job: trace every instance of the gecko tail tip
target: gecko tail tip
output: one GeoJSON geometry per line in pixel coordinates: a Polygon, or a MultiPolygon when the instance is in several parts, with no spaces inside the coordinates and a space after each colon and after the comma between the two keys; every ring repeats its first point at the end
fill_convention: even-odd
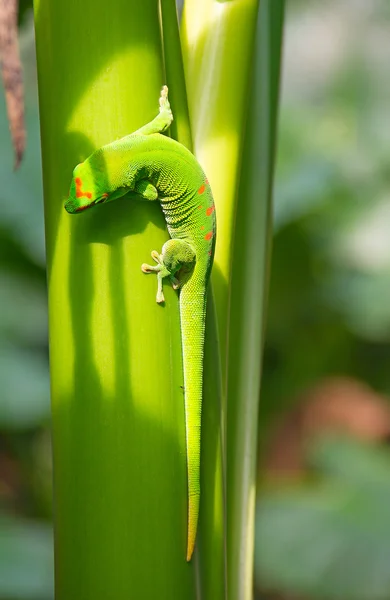
{"type": "Polygon", "coordinates": [[[187,545],[187,549],[186,558],[187,562],[190,562],[192,558],[195,546],[196,536],[197,524],[196,522],[195,527],[189,527],[187,545]]]}
{"type": "Polygon", "coordinates": [[[187,548],[187,552],[186,561],[189,562],[191,561],[193,553],[194,547],[192,546],[187,548]]]}

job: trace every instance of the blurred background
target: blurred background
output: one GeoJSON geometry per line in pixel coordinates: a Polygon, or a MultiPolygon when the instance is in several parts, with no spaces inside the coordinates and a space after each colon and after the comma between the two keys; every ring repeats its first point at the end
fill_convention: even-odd
{"type": "MultiPolygon", "coordinates": [[[[390,3],[386,0],[296,0],[287,2],[277,165],[275,181],[274,240],[260,417],[256,568],[256,598],[347,598],[376,600],[390,598],[390,460],[387,447],[390,437],[390,167],[389,156],[390,142],[390,3]]],[[[53,597],[53,584],[49,390],[43,212],[34,39],[31,2],[21,1],[21,51],[24,65],[28,142],[25,159],[15,175],[3,93],[0,97],[0,600],[28,599],[47,600],[53,597]]]]}

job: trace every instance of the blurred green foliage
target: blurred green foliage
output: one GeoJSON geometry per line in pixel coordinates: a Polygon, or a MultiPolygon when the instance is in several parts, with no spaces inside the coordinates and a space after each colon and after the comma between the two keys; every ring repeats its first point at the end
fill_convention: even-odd
{"type": "Polygon", "coordinates": [[[268,418],[273,411],[279,412],[285,400],[324,376],[340,373],[359,377],[383,392],[390,391],[388,364],[390,353],[389,269],[390,265],[390,199],[387,192],[390,179],[388,156],[390,131],[386,126],[390,93],[390,80],[382,75],[390,55],[390,17],[387,1],[343,2],[312,2],[288,3],[285,38],[283,84],[280,112],[279,148],[275,187],[275,228],[261,407],[261,426],[268,427],[268,418]]]}
{"type": "MultiPolygon", "coordinates": [[[[288,4],[284,54],[284,83],[280,113],[279,151],[275,190],[275,228],[260,418],[260,446],[265,449],[279,415],[293,406],[302,390],[328,376],[347,375],[363,380],[384,394],[389,394],[390,322],[389,298],[390,288],[390,210],[388,154],[390,131],[386,126],[390,93],[390,79],[384,75],[390,56],[390,13],[387,1],[304,2],[288,4]]],[[[294,597],[360,599],[390,598],[388,565],[390,558],[388,504],[390,469],[390,457],[376,449],[345,441],[317,449],[313,463],[323,473],[314,483],[260,490],[257,517],[257,578],[262,590],[267,587],[294,597]]]]}
{"type": "Polygon", "coordinates": [[[1,597],[13,599],[26,598],[37,600],[50,600],[53,595],[53,570],[52,535],[49,527],[45,527],[40,524],[0,517],[1,536],[0,541],[0,587],[1,597]]]}
{"type": "Polygon", "coordinates": [[[26,118],[28,141],[27,151],[20,170],[14,174],[11,144],[2,90],[0,94],[0,220],[0,490],[0,598],[5,600],[26,599],[46,600],[53,597],[53,560],[51,527],[49,519],[51,514],[51,490],[50,441],[48,433],[50,403],[49,390],[47,334],[47,312],[42,191],[39,128],[31,2],[21,2],[20,20],[22,24],[20,44],[25,73],[26,103],[26,118]]]}
{"type": "Polygon", "coordinates": [[[263,586],[269,586],[293,594],[308,594],[314,598],[368,600],[388,599],[390,591],[390,573],[388,568],[390,553],[390,516],[388,508],[390,489],[390,454],[382,449],[345,439],[324,439],[313,448],[310,466],[319,473],[318,479],[299,487],[264,491],[257,514],[257,575],[263,586]]]}
{"type": "MultiPolygon", "coordinates": [[[[290,406],[296,393],[325,376],[341,373],[359,377],[384,393],[390,393],[389,365],[390,351],[390,249],[389,144],[388,109],[390,98],[390,78],[386,76],[390,59],[390,10],[388,0],[330,0],[325,3],[303,0],[287,3],[284,68],[275,195],[275,229],[260,419],[260,438],[266,444],[273,419],[290,406]]],[[[42,192],[34,44],[29,0],[21,1],[21,49],[25,68],[28,147],[21,169],[13,174],[13,158],[2,93],[0,99],[0,378],[0,599],[35,598],[42,600],[52,597],[52,544],[49,524],[51,515],[48,362],[42,192]]],[[[262,575],[276,588],[328,598],[387,598],[390,593],[387,563],[390,557],[387,508],[389,471],[388,457],[356,444],[336,442],[316,451],[314,462],[324,473],[315,482],[290,491],[265,491],[259,504],[257,565],[262,575]]]]}
{"type": "MultiPolygon", "coordinates": [[[[16,174],[12,170],[12,151],[3,95],[0,93],[0,179],[3,183],[0,190],[0,209],[1,213],[0,232],[0,303],[2,307],[0,314],[0,374],[2,401],[0,407],[0,426],[5,428],[26,429],[43,425],[48,416],[49,406],[49,391],[47,361],[47,322],[41,169],[39,142],[39,128],[36,86],[31,82],[31,74],[26,79],[26,116],[28,139],[28,147],[20,170],[16,174]]],[[[34,73],[33,40],[30,22],[21,39],[22,52],[26,58],[25,67],[34,73]]]]}

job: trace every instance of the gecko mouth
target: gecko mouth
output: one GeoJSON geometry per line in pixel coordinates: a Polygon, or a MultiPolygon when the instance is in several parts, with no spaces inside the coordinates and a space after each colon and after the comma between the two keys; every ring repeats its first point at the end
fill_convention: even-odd
{"type": "Polygon", "coordinates": [[[65,208],[68,213],[73,214],[77,212],[79,207],[71,200],[68,200],[65,204],[65,208]]]}

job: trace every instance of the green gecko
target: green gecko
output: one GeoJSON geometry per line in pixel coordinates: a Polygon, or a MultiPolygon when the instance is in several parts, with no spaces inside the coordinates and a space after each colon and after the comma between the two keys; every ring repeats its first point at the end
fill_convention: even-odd
{"type": "Polygon", "coordinates": [[[173,119],[168,97],[168,88],[163,86],[159,102],[160,108],[156,118],[133,133],[100,148],[74,169],[69,195],[64,206],[69,213],[77,213],[101,203],[105,203],[118,198],[130,191],[147,200],[159,200],[165,217],[170,239],[163,245],[161,254],[154,250],[151,254],[156,266],[142,264],[141,268],[144,273],[157,273],[157,303],[164,302],[162,282],[167,276],[175,289],[180,289],[180,316],[184,377],[188,490],[188,513],[187,562],[191,559],[195,543],[199,511],[200,491],[200,452],[204,341],[207,287],[213,262],[216,233],[215,207],[209,183],[201,167],[191,152],[178,142],[160,134],[168,129],[173,119]]]}

